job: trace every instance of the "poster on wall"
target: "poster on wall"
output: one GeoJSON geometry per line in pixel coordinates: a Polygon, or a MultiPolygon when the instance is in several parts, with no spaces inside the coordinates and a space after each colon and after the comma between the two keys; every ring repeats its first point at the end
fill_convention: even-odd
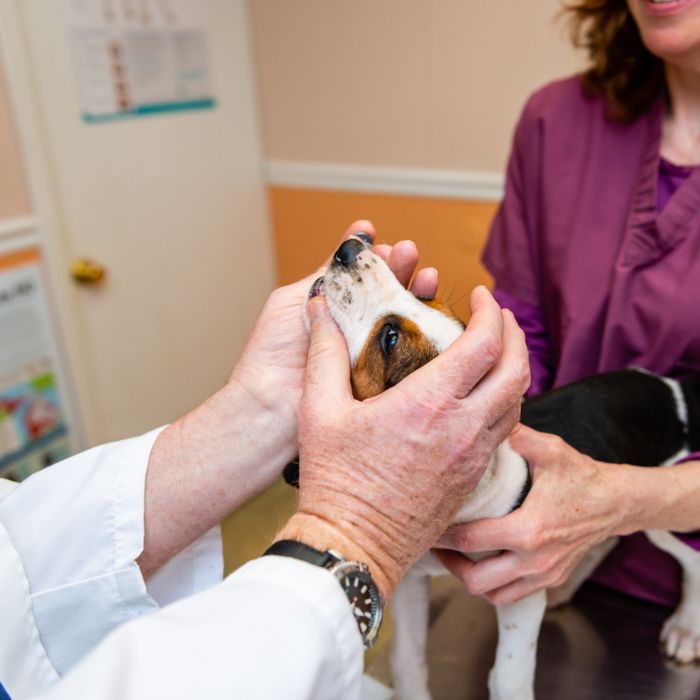
{"type": "Polygon", "coordinates": [[[65,407],[58,379],[58,357],[42,283],[39,252],[35,249],[0,256],[0,386],[0,477],[20,481],[39,469],[68,456],[71,450],[65,407]]]}
{"type": "Polygon", "coordinates": [[[211,74],[208,56],[205,3],[200,0],[64,0],[67,10],[69,43],[72,52],[83,121],[90,123],[177,111],[214,108],[215,104],[211,86],[211,74]]]}

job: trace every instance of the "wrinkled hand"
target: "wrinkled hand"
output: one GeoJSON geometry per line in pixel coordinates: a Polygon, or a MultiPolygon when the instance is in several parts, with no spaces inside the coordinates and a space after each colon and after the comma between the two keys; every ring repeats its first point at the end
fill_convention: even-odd
{"type": "MultiPolygon", "coordinates": [[[[231,380],[244,388],[255,402],[266,410],[277,412],[279,429],[295,445],[297,431],[296,416],[301,394],[309,344],[309,337],[303,323],[303,308],[313,281],[325,272],[328,261],[315,272],[298,282],[277,289],[270,295],[257,321],[240,359],[232,373],[231,380]]],[[[402,241],[392,246],[380,244],[375,247],[375,252],[383,258],[403,285],[407,286],[413,275],[418,261],[418,250],[411,241],[402,241]]],[[[433,298],[437,288],[437,271],[433,268],[424,268],[416,273],[411,288],[415,295],[433,298]]],[[[347,230],[341,241],[359,234],[369,243],[375,239],[375,229],[370,221],[362,220],[354,222],[347,230]]]]}
{"type": "Polygon", "coordinates": [[[465,332],[445,352],[386,392],[360,403],[353,398],[349,381],[349,364],[345,340],[331,318],[323,297],[314,298],[309,305],[312,333],[299,426],[301,469],[299,511],[277,538],[297,538],[321,549],[336,545],[344,555],[367,561],[384,596],[388,596],[408,567],[435,542],[480,477],[494,448],[509,434],[519,416],[520,398],[530,381],[525,340],[510,311],[502,311],[483,286],[472,293],[472,318],[465,332]]]}
{"type": "Polygon", "coordinates": [[[449,548],[434,551],[442,562],[474,594],[483,595],[496,604],[510,603],[542,588],[555,587],[567,580],[573,569],[589,548],[614,535],[627,533],[624,502],[626,471],[617,466],[598,462],[575,450],[558,437],[519,426],[510,438],[511,447],[525,458],[532,470],[533,486],[522,507],[507,516],[496,519],[485,519],[451,528],[441,538],[439,546],[449,548]],[[474,552],[504,550],[501,554],[474,563],[455,552],[474,552]]]}

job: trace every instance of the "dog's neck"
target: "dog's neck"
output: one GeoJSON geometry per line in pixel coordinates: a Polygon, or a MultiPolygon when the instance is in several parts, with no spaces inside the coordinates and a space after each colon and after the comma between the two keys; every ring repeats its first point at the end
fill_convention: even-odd
{"type": "Polygon", "coordinates": [[[505,515],[521,505],[524,495],[530,484],[530,476],[527,464],[523,458],[511,449],[506,440],[494,452],[484,473],[473,492],[468,497],[453,521],[459,523],[483,518],[497,518],[505,515]]]}

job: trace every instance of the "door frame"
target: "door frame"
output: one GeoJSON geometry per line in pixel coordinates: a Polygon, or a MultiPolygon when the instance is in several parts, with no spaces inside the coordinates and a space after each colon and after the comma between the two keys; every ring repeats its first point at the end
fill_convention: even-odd
{"type": "Polygon", "coordinates": [[[53,333],[58,347],[57,371],[63,405],[69,426],[71,447],[75,452],[85,448],[90,431],[89,420],[94,403],[90,380],[91,362],[83,342],[84,330],[76,301],[77,291],[68,273],[70,266],[70,252],[66,244],[65,223],[57,194],[44,122],[35,90],[35,82],[20,9],[21,0],[0,0],[0,70],[4,71],[22,157],[33,214],[10,229],[10,233],[3,242],[3,251],[28,247],[39,247],[43,263],[43,273],[53,333]]]}

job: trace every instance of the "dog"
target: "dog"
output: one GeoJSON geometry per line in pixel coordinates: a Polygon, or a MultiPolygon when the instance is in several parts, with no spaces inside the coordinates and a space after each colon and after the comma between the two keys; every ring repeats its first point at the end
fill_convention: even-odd
{"type": "MultiPolygon", "coordinates": [[[[681,383],[640,370],[630,369],[597,375],[537,396],[522,404],[521,422],[540,431],[556,434],[578,450],[599,461],[657,467],[672,464],[689,453],[700,450],[700,376],[681,383]]],[[[401,285],[385,263],[364,242],[350,238],[338,248],[324,276],[313,282],[308,298],[324,293],[331,315],[345,336],[350,356],[353,394],[362,401],[392,386],[445,349],[464,331],[464,325],[444,303],[419,299],[401,285]]],[[[429,700],[426,648],[430,576],[448,573],[430,553],[412,568],[396,590],[393,601],[394,624],[392,658],[395,698],[403,700],[429,700]]],[[[499,634],[495,662],[489,676],[490,700],[529,700],[533,699],[537,638],[547,603],[546,591],[540,591],[512,604],[496,606],[499,634]]],[[[700,554],[667,531],[646,532],[652,542],[675,557],[685,570],[682,603],[665,624],[660,638],[668,656],[683,664],[700,660],[700,554]]],[[[531,486],[530,472],[526,461],[513,451],[506,440],[497,448],[474,492],[468,496],[454,523],[504,516],[522,504],[531,486]]],[[[566,601],[616,544],[613,538],[590,550],[565,585],[550,592],[554,600],[566,601]]],[[[285,478],[292,484],[298,477],[298,463],[285,470],[285,478]]]]}

